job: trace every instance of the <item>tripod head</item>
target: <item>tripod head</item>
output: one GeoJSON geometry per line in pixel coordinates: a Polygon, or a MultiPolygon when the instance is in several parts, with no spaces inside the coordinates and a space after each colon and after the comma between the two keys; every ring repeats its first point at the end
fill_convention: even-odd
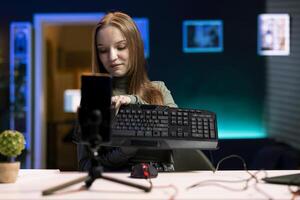
{"type": "Polygon", "coordinates": [[[85,144],[91,149],[93,149],[93,151],[97,151],[99,148],[102,142],[102,137],[99,133],[99,127],[101,126],[102,120],[102,116],[101,111],[96,109],[91,111],[85,108],[80,107],[78,110],[78,116],[81,130],[79,131],[81,132],[80,137],[81,143],[85,144]]]}

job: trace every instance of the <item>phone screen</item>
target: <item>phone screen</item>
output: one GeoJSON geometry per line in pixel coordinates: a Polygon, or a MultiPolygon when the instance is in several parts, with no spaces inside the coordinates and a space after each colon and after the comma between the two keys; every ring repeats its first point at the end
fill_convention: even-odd
{"type": "Polygon", "coordinates": [[[111,104],[112,82],[111,78],[112,77],[94,74],[92,75],[81,75],[81,99],[79,111],[79,121],[81,129],[81,140],[84,142],[102,143],[106,143],[110,141],[110,137],[111,133],[110,129],[111,125],[111,104]]]}

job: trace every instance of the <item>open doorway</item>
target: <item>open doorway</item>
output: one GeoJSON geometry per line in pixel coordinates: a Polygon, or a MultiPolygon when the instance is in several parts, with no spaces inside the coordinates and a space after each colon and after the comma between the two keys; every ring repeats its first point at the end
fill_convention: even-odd
{"type": "Polygon", "coordinates": [[[46,111],[46,118],[47,144],[49,144],[46,149],[47,161],[46,168],[57,168],[63,170],[76,170],[77,163],[76,154],[76,147],[74,143],[72,143],[72,133],[73,133],[76,120],[76,113],[66,110],[65,93],[71,89],[80,89],[80,74],[91,72],[91,58],[92,54],[91,49],[93,25],[49,25],[44,28],[46,41],[45,48],[46,61],[45,65],[46,81],[46,97],[45,101],[46,111]]]}
{"type": "Polygon", "coordinates": [[[76,113],[67,113],[64,109],[64,91],[67,89],[79,89],[80,85],[80,74],[86,72],[91,72],[91,55],[92,33],[93,27],[103,15],[102,13],[89,13],[87,14],[36,14],[34,17],[35,41],[35,63],[33,84],[33,107],[34,113],[33,117],[34,135],[34,168],[57,168],[63,170],[72,170],[76,169],[76,147],[70,141],[69,136],[72,131],[76,117],[76,113]]]}

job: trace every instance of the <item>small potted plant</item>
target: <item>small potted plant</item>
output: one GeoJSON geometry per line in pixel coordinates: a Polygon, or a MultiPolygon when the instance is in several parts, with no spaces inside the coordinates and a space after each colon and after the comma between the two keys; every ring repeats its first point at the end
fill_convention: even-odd
{"type": "Polygon", "coordinates": [[[18,173],[20,166],[20,162],[16,161],[15,160],[16,157],[21,154],[22,151],[25,147],[25,140],[23,134],[17,131],[13,130],[7,130],[0,133],[0,152],[1,156],[0,165],[0,183],[13,183],[16,181],[18,173]]]}

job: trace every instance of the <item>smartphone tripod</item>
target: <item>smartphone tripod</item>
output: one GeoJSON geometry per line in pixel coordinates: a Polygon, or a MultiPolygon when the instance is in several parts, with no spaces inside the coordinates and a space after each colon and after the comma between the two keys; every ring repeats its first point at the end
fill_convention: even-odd
{"type": "Polygon", "coordinates": [[[89,189],[95,180],[99,178],[111,181],[117,183],[137,188],[142,190],[146,192],[150,192],[152,187],[148,187],[115,178],[103,175],[103,169],[98,159],[97,160],[98,154],[98,150],[101,145],[102,141],[101,136],[99,133],[99,128],[98,128],[102,121],[101,111],[97,110],[92,111],[89,115],[85,115],[84,110],[79,108],[79,120],[83,128],[81,131],[85,134],[84,131],[88,130],[89,132],[84,139],[87,144],[89,150],[91,162],[91,166],[87,176],[81,177],[51,188],[42,191],[42,195],[50,195],[56,192],[65,188],[81,182],[85,182],[84,188],[89,189]],[[86,119],[82,122],[82,117],[86,119]]]}

